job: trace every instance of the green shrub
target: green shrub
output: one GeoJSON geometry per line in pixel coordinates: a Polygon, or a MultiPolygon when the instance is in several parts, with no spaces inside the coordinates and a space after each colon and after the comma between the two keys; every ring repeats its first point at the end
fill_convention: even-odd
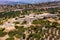
{"type": "Polygon", "coordinates": [[[14,40],[14,38],[8,38],[5,40],[14,40]]]}
{"type": "Polygon", "coordinates": [[[0,37],[4,37],[7,33],[7,32],[0,31],[0,37]]]}
{"type": "Polygon", "coordinates": [[[12,30],[14,31],[9,31],[8,34],[10,37],[14,37],[16,34],[17,33],[16,30],[12,30]]]}

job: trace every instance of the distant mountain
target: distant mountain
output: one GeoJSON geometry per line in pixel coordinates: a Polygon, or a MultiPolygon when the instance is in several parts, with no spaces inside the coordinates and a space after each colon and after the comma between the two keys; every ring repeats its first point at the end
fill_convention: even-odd
{"type": "Polygon", "coordinates": [[[0,4],[29,4],[27,3],[21,2],[17,2],[9,1],[0,1],[0,4]]]}
{"type": "Polygon", "coordinates": [[[0,1],[0,4],[15,4],[15,2],[9,1],[0,1]]]}
{"type": "MultiPolygon", "coordinates": [[[[31,3],[27,2],[20,2],[8,1],[0,1],[0,4],[38,4],[43,2],[35,2],[31,3]]],[[[57,2],[59,1],[55,1],[53,2],[57,2]]]]}

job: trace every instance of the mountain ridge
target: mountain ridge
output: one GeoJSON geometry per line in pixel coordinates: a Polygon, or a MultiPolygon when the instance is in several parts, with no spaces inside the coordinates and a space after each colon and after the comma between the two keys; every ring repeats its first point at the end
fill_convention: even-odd
{"type": "MultiPolygon", "coordinates": [[[[34,3],[23,2],[19,2],[7,1],[0,1],[0,4],[34,4],[45,3],[50,3],[48,2],[39,2],[37,3],[38,2],[34,3]]],[[[60,2],[60,1],[51,1],[54,2],[60,2]]]]}

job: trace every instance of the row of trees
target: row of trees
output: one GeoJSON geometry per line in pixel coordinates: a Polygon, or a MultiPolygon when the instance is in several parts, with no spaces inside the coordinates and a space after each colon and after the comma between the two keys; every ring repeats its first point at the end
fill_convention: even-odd
{"type": "MultiPolygon", "coordinates": [[[[8,32],[4,32],[5,28],[0,28],[0,37],[3,37],[8,34],[9,36],[10,37],[5,40],[14,40],[14,37],[21,39],[31,40],[36,39],[36,40],[40,40],[40,38],[44,37],[42,36],[46,34],[43,34],[47,32],[48,34],[48,30],[44,30],[43,32],[42,28],[44,27],[49,29],[52,28],[52,27],[57,29],[57,27],[59,24],[55,22],[51,23],[52,24],[51,26],[49,21],[41,20],[36,20],[39,21],[40,24],[42,24],[42,26],[37,25],[35,26],[31,25],[30,27],[26,28],[23,27],[25,26],[19,26],[15,25],[15,28],[17,29],[13,30],[12,30],[8,32]],[[29,35],[28,36],[26,39],[26,34],[23,33],[26,31],[27,31],[29,35]]],[[[59,28],[58,30],[60,30],[59,28]]]]}
{"type": "MultiPolygon", "coordinates": [[[[27,9],[28,10],[24,9],[26,10],[19,11],[15,11],[5,12],[1,12],[0,14],[0,18],[6,19],[7,18],[12,18],[18,16],[20,16],[20,14],[23,15],[29,15],[31,12],[31,10],[29,10],[27,9]]],[[[49,9],[44,10],[46,9],[39,9],[41,10],[33,9],[32,10],[34,12],[40,14],[44,12],[45,11],[46,11],[50,13],[54,14],[60,11],[57,10],[60,10],[59,8],[47,8],[49,9]]]]}

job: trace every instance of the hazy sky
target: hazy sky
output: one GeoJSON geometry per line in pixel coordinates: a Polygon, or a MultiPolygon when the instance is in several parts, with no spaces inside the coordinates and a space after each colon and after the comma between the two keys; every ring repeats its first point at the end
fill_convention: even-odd
{"type": "Polygon", "coordinates": [[[16,1],[25,2],[33,2],[31,3],[38,2],[43,2],[54,1],[60,1],[58,0],[0,0],[1,1],[13,1],[18,2],[16,1]]]}

